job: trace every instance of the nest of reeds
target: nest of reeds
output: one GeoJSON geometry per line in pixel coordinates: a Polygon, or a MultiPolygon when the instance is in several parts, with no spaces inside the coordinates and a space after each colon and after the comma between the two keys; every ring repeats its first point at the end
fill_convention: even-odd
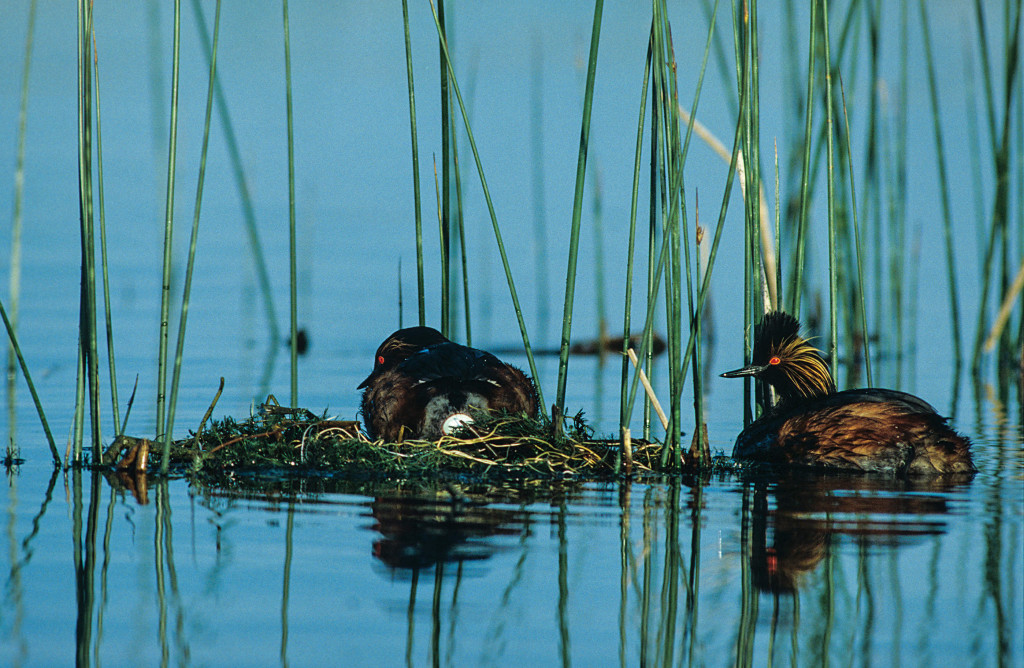
{"type": "MultiPolygon", "coordinates": [[[[563,419],[559,430],[548,417],[532,418],[521,415],[481,413],[474,416],[476,421],[436,441],[407,440],[397,444],[368,440],[356,421],[329,419],[326,414],[318,416],[307,410],[281,407],[274,404],[264,404],[256,414],[241,422],[229,417],[213,421],[208,427],[170,444],[169,459],[176,472],[216,477],[241,471],[282,471],[336,473],[372,478],[458,476],[470,475],[483,478],[570,477],[574,476],[605,477],[617,473],[619,442],[595,438],[582,413],[563,419]]],[[[141,471],[160,461],[161,445],[151,441],[122,436],[108,450],[104,459],[122,469],[141,471]]],[[[658,470],[661,444],[633,440],[629,470],[640,473],[658,470]]]]}

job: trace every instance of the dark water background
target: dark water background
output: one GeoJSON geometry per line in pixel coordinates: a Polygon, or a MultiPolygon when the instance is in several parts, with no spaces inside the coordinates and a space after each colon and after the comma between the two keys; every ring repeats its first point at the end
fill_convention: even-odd
{"type": "MultiPolygon", "coordinates": [[[[856,477],[657,479],[632,482],[453,486],[270,478],[212,490],[177,480],[149,486],[147,503],[92,473],[52,473],[43,435],[23,384],[0,426],[25,459],[4,485],[0,665],[130,664],[541,665],[682,664],[1021,665],[1024,660],[1024,465],[1019,387],[954,375],[931,124],[919,32],[910,30],[907,201],[915,295],[900,350],[879,350],[876,383],[921,394],[973,439],[980,472],[971,482],[916,482],[856,477]]],[[[401,261],[405,325],[415,321],[415,262],[404,47],[398,3],[291,3],[301,323],[313,343],[300,362],[300,405],[351,419],[377,343],[399,324],[397,264],[401,261]]],[[[458,72],[535,346],[556,346],[592,10],[527,2],[513,7],[449,6],[458,72]],[[543,177],[544,238],[535,238],[536,169],[543,177]],[[531,128],[535,114],[543,131],[539,155],[531,128]]],[[[168,5],[96,6],[115,343],[122,404],[139,376],[128,432],[147,436],[153,429],[172,17],[168,5]]],[[[29,92],[19,335],[60,447],[70,431],[74,399],[79,267],[74,9],[45,1],[39,5],[29,92]]],[[[216,415],[243,416],[270,392],[287,401],[288,371],[284,345],[271,341],[220,125],[214,121],[175,437],[195,427],[225,376],[216,415]]],[[[597,286],[593,206],[586,206],[573,333],[580,340],[597,334],[597,293],[604,293],[614,331],[621,317],[623,261],[640,84],[650,19],[647,7],[614,2],[605,8],[588,169],[588,192],[600,181],[605,275],[597,286]]],[[[219,68],[239,142],[282,328],[287,324],[287,175],[280,6],[229,2],[224,8],[219,68]]],[[[972,322],[981,296],[977,266],[982,248],[968,138],[970,80],[962,76],[973,38],[972,6],[930,2],[933,41],[943,46],[940,87],[963,308],[972,322]]],[[[716,375],[741,364],[741,202],[735,193],[712,288],[715,343],[709,350],[708,429],[713,449],[727,453],[742,424],[741,386],[716,375]]],[[[476,176],[463,143],[474,346],[516,350],[519,338],[476,176]]],[[[207,73],[190,6],[183,9],[174,291],[179,296],[193,202],[207,73]]],[[[427,246],[428,322],[437,321],[438,283],[431,154],[439,154],[436,35],[427,5],[411,4],[427,246]]],[[[803,73],[806,46],[785,40],[784,13],[765,7],[761,16],[761,135],[786,147],[803,128],[789,97],[791,57],[803,73]]],[[[0,161],[12,178],[28,3],[18,0],[0,10],[0,161]]],[[[600,435],[617,430],[619,360],[572,360],[566,407],[584,411],[600,435]]],[[[681,91],[693,91],[708,24],[701,8],[675,7],[672,15],[681,91]]],[[[727,167],[700,142],[693,143],[686,188],[716,215],[727,167]]],[[[698,115],[718,137],[731,137],[735,115],[713,58],[698,115]]],[[[885,21],[879,87],[894,97],[899,69],[897,20],[885,21]]],[[[855,136],[864,129],[866,54],[847,94],[855,136]]],[[[9,294],[10,224],[0,236],[0,286],[9,294]]],[[[553,395],[557,362],[539,359],[540,383],[553,395]]],[[[976,174],[987,202],[993,189],[990,163],[982,158],[976,174]]],[[[828,280],[820,254],[808,267],[819,286],[828,280]]],[[[12,187],[0,189],[0,212],[13,210],[12,187]]],[[[984,5],[998,29],[1003,5],[984,5]]],[[[731,50],[729,19],[723,12],[718,23],[731,50]]],[[[784,193],[794,176],[781,166],[784,193]]],[[[824,187],[814,209],[823,220],[824,187]]],[[[796,34],[807,37],[801,9],[796,34]]]]}

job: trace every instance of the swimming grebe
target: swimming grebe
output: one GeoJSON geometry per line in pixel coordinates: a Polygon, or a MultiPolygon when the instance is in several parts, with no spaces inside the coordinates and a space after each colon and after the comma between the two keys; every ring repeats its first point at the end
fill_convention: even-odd
{"type": "Polygon", "coordinates": [[[754,376],[772,384],[780,398],[779,403],[743,430],[736,439],[733,458],[850,470],[894,472],[898,474],[970,473],[976,471],[971,458],[969,441],[951,429],[933,407],[918,397],[898,391],[877,388],[855,389],[838,392],[820,352],[798,335],[799,321],[782,311],[765,314],[756,331],[751,365],[720,375],[728,377],[754,376]]]}
{"type": "Polygon", "coordinates": [[[472,410],[486,410],[524,413],[534,418],[538,411],[538,400],[533,382],[519,369],[503,362],[490,353],[454,343],[431,327],[410,327],[394,332],[377,348],[373,372],[357,387],[364,389],[361,408],[366,430],[371,438],[394,442],[409,439],[435,440],[472,420],[472,410]]]}

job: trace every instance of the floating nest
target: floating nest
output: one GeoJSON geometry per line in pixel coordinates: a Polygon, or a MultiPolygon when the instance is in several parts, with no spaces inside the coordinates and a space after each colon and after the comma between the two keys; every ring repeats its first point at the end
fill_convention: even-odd
{"type": "MultiPolygon", "coordinates": [[[[548,417],[534,419],[520,415],[476,414],[476,421],[436,441],[407,440],[396,444],[369,440],[362,432],[357,421],[328,419],[326,414],[318,416],[305,409],[283,408],[269,398],[251,418],[240,422],[227,416],[170,445],[169,459],[175,473],[201,476],[211,481],[254,472],[335,474],[372,478],[472,477],[486,479],[573,477],[603,478],[623,472],[643,475],[661,470],[662,444],[632,439],[629,458],[619,462],[620,442],[595,438],[582,413],[562,419],[559,431],[548,417]]],[[[119,470],[141,472],[160,462],[161,444],[149,440],[120,436],[104,454],[104,463],[116,465],[119,470]]]]}

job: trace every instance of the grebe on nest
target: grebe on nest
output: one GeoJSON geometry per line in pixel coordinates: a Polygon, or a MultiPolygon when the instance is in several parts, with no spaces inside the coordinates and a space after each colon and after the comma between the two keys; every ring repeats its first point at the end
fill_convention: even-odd
{"type": "Polygon", "coordinates": [[[371,438],[394,442],[409,439],[435,440],[472,420],[472,411],[486,410],[528,414],[535,418],[539,409],[534,383],[519,369],[503,362],[490,353],[454,343],[431,327],[411,327],[397,330],[377,348],[373,372],[357,387],[364,390],[361,405],[366,431],[371,438]]]}
{"type": "Polygon", "coordinates": [[[976,471],[971,458],[969,441],[951,429],[931,405],[916,396],[893,390],[873,388],[838,391],[820,352],[798,335],[799,323],[792,315],[781,312],[767,313],[757,327],[751,364],[743,368],[721,374],[725,378],[753,376],[772,384],[780,398],[779,403],[743,430],[737,438],[733,454],[734,458],[847,470],[876,471],[910,474],[972,473],[976,471]]]}

